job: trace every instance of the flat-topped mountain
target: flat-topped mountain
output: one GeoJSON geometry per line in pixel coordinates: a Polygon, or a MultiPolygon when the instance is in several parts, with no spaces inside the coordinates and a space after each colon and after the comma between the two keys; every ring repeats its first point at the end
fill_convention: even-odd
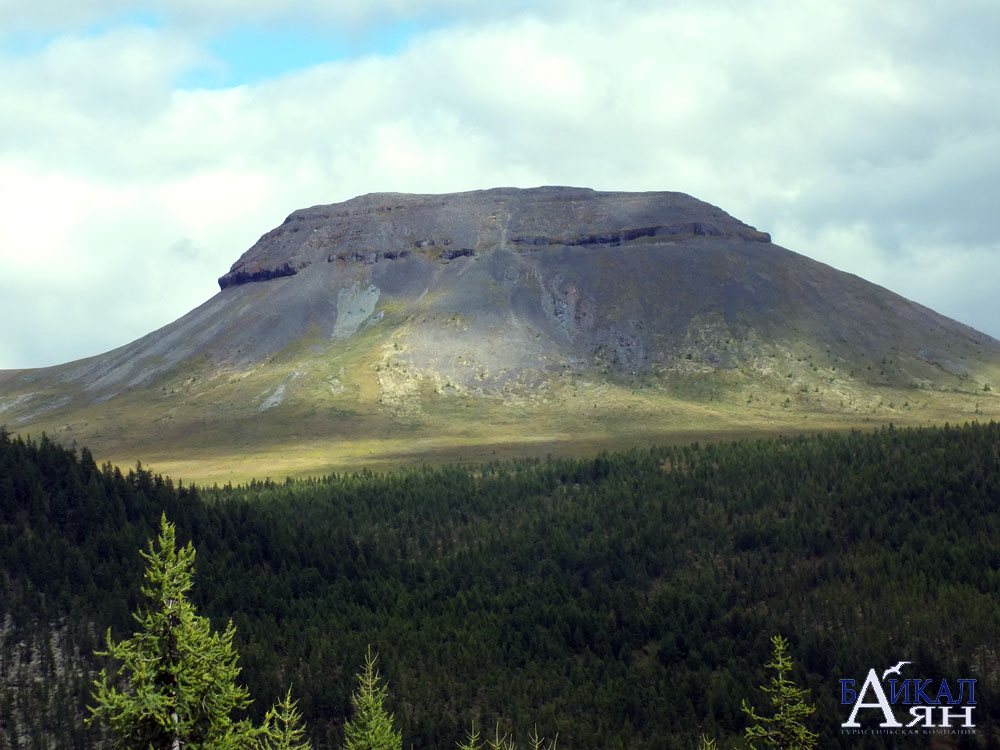
{"type": "Polygon", "coordinates": [[[355,261],[367,263],[403,259],[414,253],[423,257],[450,260],[500,248],[522,253],[554,246],[581,247],[600,245],[616,246],[654,237],[708,236],[731,237],[768,242],[769,236],[736,220],[719,209],[680,193],[600,193],[587,189],[548,187],[531,190],[500,189],[448,195],[377,194],[363,196],[346,202],[296,211],[279,227],[264,235],[220,280],[221,287],[291,275],[314,263],[355,261]]]}
{"type": "Polygon", "coordinates": [[[868,420],[919,423],[998,416],[1000,342],[877,286],[777,246],[768,235],[687,194],[665,192],[627,193],[547,187],[527,190],[499,189],[447,195],[374,194],[295,212],[251,247],[219,281],[220,293],[179,320],[116,351],[58,367],[0,373],[0,421],[13,431],[47,431],[59,440],[75,440],[117,460],[142,459],[195,478],[287,473],[424,458],[450,459],[539,450],[580,450],[642,440],[858,425],[868,420]]]}

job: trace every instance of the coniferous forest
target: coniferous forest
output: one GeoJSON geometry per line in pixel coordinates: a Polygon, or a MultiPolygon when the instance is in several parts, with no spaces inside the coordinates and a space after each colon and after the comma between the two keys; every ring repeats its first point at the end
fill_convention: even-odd
{"type": "MultiPolygon", "coordinates": [[[[944,746],[1000,748],[1000,423],[631,450],[587,460],[552,459],[374,474],[366,471],[311,480],[206,488],[179,484],[139,466],[127,471],[96,464],[89,452],[0,433],[0,748],[107,747],[107,736],[83,725],[96,674],[109,663],[93,651],[134,632],[144,563],[139,553],[156,536],[163,512],[197,551],[191,600],[219,631],[232,619],[242,681],[254,700],[248,713],[255,722],[292,690],[314,748],[340,748],[357,674],[372,646],[405,748],[455,748],[473,723],[527,738],[533,727],[563,748],[693,748],[704,733],[723,747],[742,747],[747,719],[740,704],[764,705],[765,669],[776,633],[787,638],[796,680],[818,709],[808,722],[824,748],[902,747],[897,737],[843,736],[839,681],[909,660],[927,677],[975,678],[977,734],[943,738],[944,746]]],[[[906,737],[905,747],[930,747],[930,737],[906,737]]]]}

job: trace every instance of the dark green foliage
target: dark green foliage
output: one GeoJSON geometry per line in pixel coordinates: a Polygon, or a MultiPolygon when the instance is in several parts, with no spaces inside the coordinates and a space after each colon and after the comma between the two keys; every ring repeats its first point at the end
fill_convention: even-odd
{"type": "Polygon", "coordinates": [[[639,450],[587,460],[527,461],[482,467],[427,469],[382,476],[365,472],[313,481],[193,490],[139,468],[124,473],[44,441],[0,438],[0,602],[8,616],[0,645],[0,706],[13,705],[21,735],[50,739],[61,747],[100,744],[81,728],[89,685],[102,662],[90,655],[108,623],[116,639],[132,632],[128,614],[139,606],[141,561],[135,553],[154,533],[163,510],[198,550],[199,571],[191,602],[220,629],[232,618],[255,724],[293,683],[313,748],[341,747],[356,665],[367,643],[379,643],[406,747],[454,747],[470,727],[505,717],[510,734],[527,738],[533,725],[565,747],[694,747],[703,733],[726,749],[741,743],[747,723],[740,704],[763,705],[759,667],[770,659],[772,633],[786,633],[817,711],[810,723],[824,747],[858,747],[858,739],[840,736],[839,678],[864,676],[868,668],[911,658],[928,675],[978,678],[976,720],[984,742],[1000,718],[1000,675],[996,668],[1000,634],[1000,424],[639,450]],[[85,670],[84,680],[65,665],[85,670]]]}

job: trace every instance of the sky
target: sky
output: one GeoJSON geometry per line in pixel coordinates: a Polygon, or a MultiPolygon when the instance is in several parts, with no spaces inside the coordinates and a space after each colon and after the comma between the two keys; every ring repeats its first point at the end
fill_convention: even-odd
{"type": "Polygon", "coordinates": [[[218,292],[217,279],[261,236],[298,208],[384,191],[436,193],[504,186],[573,185],[605,190],[676,190],[694,195],[771,234],[776,243],[876,283],[1000,339],[1000,274],[1000,4],[994,0],[498,0],[36,0],[0,1],[0,369],[48,366],[112,350],[174,320],[218,292]]]}

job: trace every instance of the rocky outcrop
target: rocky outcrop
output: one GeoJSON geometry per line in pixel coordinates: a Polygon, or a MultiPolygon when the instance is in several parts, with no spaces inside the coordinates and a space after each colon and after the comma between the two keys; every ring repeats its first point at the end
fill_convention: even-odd
{"type": "Polygon", "coordinates": [[[602,192],[579,188],[545,187],[522,190],[506,188],[445,195],[374,194],[327,206],[318,206],[293,212],[282,225],[262,236],[218,281],[222,288],[288,276],[315,262],[374,264],[383,261],[416,257],[431,261],[446,261],[479,256],[502,248],[522,252],[557,246],[574,247],[619,246],[656,239],[691,237],[722,237],[769,243],[770,236],[737,220],[716,207],[680,193],[666,192],[636,193],[602,192]]]}
{"type": "Polygon", "coordinates": [[[708,237],[726,237],[758,242],[771,242],[770,234],[749,227],[723,228],[704,222],[685,222],[685,223],[628,229],[610,230],[569,238],[548,237],[544,236],[514,237],[509,241],[515,246],[534,249],[552,246],[580,247],[593,246],[601,246],[616,247],[651,238],[708,237]]]}
{"type": "Polygon", "coordinates": [[[298,272],[299,268],[293,268],[290,264],[286,263],[279,267],[273,268],[261,268],[251,271],[244,267],[229,273],[219,279],[220,289],[251,282],[264,281],[276,278],[291,276],[298,272]]]}

